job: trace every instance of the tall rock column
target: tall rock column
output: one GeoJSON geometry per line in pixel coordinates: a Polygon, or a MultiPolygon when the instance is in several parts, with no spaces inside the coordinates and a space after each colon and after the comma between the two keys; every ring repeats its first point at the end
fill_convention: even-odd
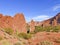
{"type": "Polygon", "coordinates": [[[30,32],[33,32],[35,29],[35,23],[32,19],[30,23],[30,32]]]}
{"type": "Polygon", "coordinates": [[[57,20],[55,18],[52,22],[52,26],[57,26],[57,20]]]}
{"type": "Polygon", "coordinates": [[[15,30],[19,31],[20,32],[25,32],[26,33],[27,32],[26,27],[26,22],[23,14],[16,14],[14,17],[14,26],[15,30]]]}

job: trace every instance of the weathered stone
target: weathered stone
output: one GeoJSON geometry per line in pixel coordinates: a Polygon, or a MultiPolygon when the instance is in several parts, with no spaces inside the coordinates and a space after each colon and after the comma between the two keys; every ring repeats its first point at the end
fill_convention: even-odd
{"type": "Polygon", "coordinates": [[[33,32],[35,29],[35,23],[32,19],[30,23],[30,32],[33,32]]]}
{"type": "Polygon", "coordinates": [[[17,14],[13,17],[9,16],[3,16],[1,13],[0,15],[0,27],[3,28],[11,28],[15,31],[22,32],[26,32],[26,22],[23,14],[17,14]]]}
{"type": "Polygon", "coordinates": [[[26,32],[26,22],[23,14],[16,14],[14,17],[14,24],[15,30],[17,30],[21,32],[26,32]]]}
{"type": "Polygon", "coordinates": [[[57,26],[57,20],[55,18],[52,22],[52,26],[57,26]]]}

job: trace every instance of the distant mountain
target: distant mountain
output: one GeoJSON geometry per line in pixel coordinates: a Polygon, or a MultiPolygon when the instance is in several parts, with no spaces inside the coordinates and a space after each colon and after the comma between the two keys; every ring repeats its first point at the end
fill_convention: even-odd
{"type": "Polygon", "coordinates": [[[44,27],[49,26],[55,26],[60,25],[60,13],[57,14],[57,15],[49,19],[45,20],[41,22],[40,21],[36,22],[38,21],[33,21],[31,20],[30,24],[29,22],[30,27],[30,31],[32,31],[35,27],[36,26],[40,26],[44,27]],[[32,26],[31,27],[31,25],[32,25],[32,26]]]}
{"type": "Polygon", "coordinates": [[[42,26],[55,26],[60,25],[60,13],[57,14],[57,15],[47,20],[43,21],[42,26]]]}

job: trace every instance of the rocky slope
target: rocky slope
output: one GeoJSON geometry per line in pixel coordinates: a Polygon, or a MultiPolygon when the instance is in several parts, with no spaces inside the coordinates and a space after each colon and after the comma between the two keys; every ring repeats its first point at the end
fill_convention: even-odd
{"type": "MultiPolygon", "coordinates": [[[[44,28],[45,26],[57,26],[57,25],[60,25],[60,13],[59,13],[55,16],[49,19],[41,22],[36,22],[32,20],[29,24],[26,24],[26,22],[23,14],[16,14],[14,17],[11,17],[11,16],[4,16],[2,14],[0,14],[0,45],[60,45],[60,32],[46,32],[46,31],[43,31],[43,32],[32,33],[32,34],[31,33],[27,33],[27,35],[25,35],[27,31],[27,29],[26,29],[26,25],[28,25],[28,28],[30,27],[30,31],[33,32],[35,30],[35,26],[43,26],[44,28]],[[9,34],[10,33],[5,31],[5,28],[9,28],[9,29],[12,28],[14,32],[16,32],[16,33],[13,34],[9,34]],[[21,34],[20,32],[24,32],[24,33],[22,33],[22,35],[21,34]],[[17,30],[18,32],[16,32],[17,30]],[[20,34],[19,36],[18,34],[20,34]],[[23,36],[23,37],[20,36],[23,36]],[[27,36],[28,35],[28,36],[27,36]],[[23,38],[24,37],[24,38],[23,38]],[[31,37],[31,38],[30,38],[31,37]]],[[[8,30],[7,30],[8,31],[8,30]]]]}
{"type": "Polygon", "coordinates": [[[28,45],[28,40],[26,40],[21,38],[17,38],[17,36],[15,35],[9,35],[9,34],[5,32],[3,28],[1,28],[0,31],[0,45],[28,45]]]}

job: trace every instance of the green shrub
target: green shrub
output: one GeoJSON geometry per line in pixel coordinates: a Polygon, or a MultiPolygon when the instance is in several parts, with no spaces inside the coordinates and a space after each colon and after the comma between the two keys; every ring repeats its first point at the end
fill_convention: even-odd
{"type": "Polygon", "coordinates": [[[49,27],[44,27],[46,32],[50,32],[50,30],[54,29],[51,27],[53,26],[47,26],[49,27]]]}
{"type": "Polygon", "coordinates": [[[31,34],[21,33],[20,34],[19,32],[18,37],[22,38],[27,39],[31,38],[31,34]]]}
{"type": "Polygon", "coordinates": [[[18,35],[19,33],[18,29],[17,31],[16,29],[15,35],[18,35]]]}
{"type": "Polygon", "coordinates": [[[11,28],[4,28],[4,31],[9,34],[11,34],[9,35],[13,34],[13,29],[11,28]]]}
{"type": "Polygon", "coordinates": [[[35,32],[30,32],[30,34],[35,34],[35,32]]]}
{"type": "Polygon", "coordinates": [[[44,31],[49,32],[59,32],[60,30],[60,26],[49,26],[45,27],[39,26],[35,26],[34,34],[35,33],[44,31]]]}
{"type": "Polygon", "coordinates": [[[13,45],[22,45],[18,42],[13,45]]]}
{"type": "Polygon", "coordinates": [[[59,26],[55,26],[54,28],[53,26],[53,32],[59,32],[60,31],[60,27],[59,26]]]}
{"type": "Polygon", "coordinates": [[[0,38],[1,41],[3,39],[1,35],[0,38]]]}
{"type": "Polygon", "coordinates": [[[12,45],[12,43],[6,40],[3,40],[1,41],[2,45],[12,45]]]}
{"type": "Polygon", "coordinates": [[[35,33],[43,31],[43,28],[40,26],[35,26],[35,30],[34,31],[35,33]]]}
{"type": "Polygon", "coordinates": [[[45,40],[47,41],[43,41],[38,44],[40,45],[53,45],[53,43],[49,41],[45,40]]]}
{"type": "Polygon", "coordinates": [[[39,26],[35,26],[35,30],[34,31],[35,33],[44,31],[49,32],[51,32],[49,31],[53,29],[52,26],[43,27],[39,26]]]}
{"type": "Polygon", "coordinates": [[[27,34],[27,38],[25,39],[29,39],[33,36],[31,34],[27,34]]]}

